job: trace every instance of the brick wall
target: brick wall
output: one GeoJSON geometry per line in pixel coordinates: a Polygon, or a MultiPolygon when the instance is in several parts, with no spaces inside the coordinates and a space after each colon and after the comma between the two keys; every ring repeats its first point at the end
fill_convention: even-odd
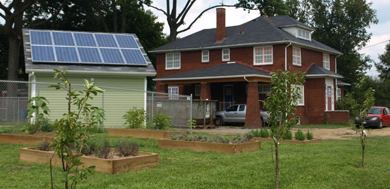
{"type": "Polygon", "coordinates": [[[327,116],[327,122],[330,124],[343,124],[347,121],[349,120],[349,111],[347,110],[340,110],[336,111],[325,111],[327,116]]]}
{"type": "Polygon", "coordinates": [[[322,124],[323,122],[323,118],[325,107],[325,79],[323,78],[318,78],[316,79],[307,79],[307,80],[304,86],[305,86],[304,92],[305,94],[304,101],[305,99],[305,106],[298,106],[297,109],[297,116],[301,116],[301,124],[322,124]]]}

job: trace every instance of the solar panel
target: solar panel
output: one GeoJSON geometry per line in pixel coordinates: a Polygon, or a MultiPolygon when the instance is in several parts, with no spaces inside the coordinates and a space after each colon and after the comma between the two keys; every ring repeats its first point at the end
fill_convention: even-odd
{"type": "Polygon", "coordinates": [[[68,63],[108,64],[131,65],[146,65],[148,64],[141,50],[142,46],[139,46],[134,36],[127,34],[117,34],[95,33],[77,32],[55,31],[48,31],[30,30],[30,37],[32,56],[32,61],[35,62],[68,63]]]}
{"type": "Polygon", "coordinates": [[[99,52],[97,48],[89,48],[79,47],[77,48],[79,52],[80,60],[83,63],[102,63],[99,52]]]}
{"type": "Polygon", "coordinates": [[[94,38],[93,34],[89,33],[74,33],[74,36],[77,46],[86,46],[95,47],[97,46],[94,38]]]}
{"type": "Polygon", "coordinates": [[[95,34],[95,37],[99,47],[118,47],[115,40],[114,36],[111,34],[95,34]]]}
{"type": "Polygon", "coordinates": [[[54,51],[52,46],[32,46],[32,60],[34,61],[51,62],[55,61],[54,51]]]}
{"type": "Polygon", "coordinates": [[[58,63],[59,62],[79,62],[79,59],[77,55],[76,48],[74,47],[55,47],[55,51],[58,63]]]}
{"type": "Polygon", "coordinates": [[[143,64],[147,64],[147,63],[145,59],[140,50],[136,49],[121,49],[123,55],[125,59],[128,64],[138,64],[142,65],[143,64]]]}
{"type": "Polygon", "coordinates": [[[139,48],[138,45],[135,40],[133,36],[129,35],[115,35],[116,38],[118,43],[121,48],[139,48]]]}
{"type": "Polygon", "coordinates": [[[50,32],[46,31],[31,31],[30,35],[31,41],[30,39],[31,44],[42,45],[52,45],[52,42],[50,32]]]}
{"type": "Polygon", "coordinates": [[[119,50],[120,49],[104,48],[100,48],[100,51],[102,55],[105,64],[106,63],[121,63],[121,64],[125,63],[121,54],[119,50]]]}
{"type": "Polygon", "coordinates": [[[53,37],[54,45],[67,46],[75,46],[73,39],[73,37],[71,33],[67,32],[52,32],[53,37]]]}

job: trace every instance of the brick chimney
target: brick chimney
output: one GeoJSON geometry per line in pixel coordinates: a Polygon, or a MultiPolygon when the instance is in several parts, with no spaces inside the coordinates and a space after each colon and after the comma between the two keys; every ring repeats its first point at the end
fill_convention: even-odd
{"type": "Polygon", "coordinates": [[[216,10],[217,15],[216,24],[216,42],[222,42],[222,41],[226,36],[225,16],[225,9],[223,8],[219,8],[217,9],[216,10]]]}

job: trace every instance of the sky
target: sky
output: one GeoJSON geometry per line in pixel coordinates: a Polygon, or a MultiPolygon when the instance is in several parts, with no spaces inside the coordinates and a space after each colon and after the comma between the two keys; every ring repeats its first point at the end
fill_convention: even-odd
{"type": "MultiPolygon", "coordinates": [[[[373,35],[372,36],[366,47],[359,51],[360,53],[371,56],[372,61],[379,62],[378,54],[383,54],[385,51],[385,46],[390,39],[390,17],[388,12],[390,9],[390,0],[372,0],[372,8],[377,10],[377,17],[380,23],[372,25],[366,30],[373,35]]],[[[179,28],[179,30],[185,29],[198,15],[201,12],[208,7],[219,4],[232,5],[238,2],[238,0],[197,0],[187,15],[185,20],[186,25],[179,28]]],[[[226,8],[226,26],[232,26],[241,24],[259,16],[258,11],[245,11],[242,9],[238,9],[231,7],[233,8],[226,8]]],[[[214,28],[216,27],[216,16],[215,9],[212,9],[204,14],[188,31],[179,34],[178,36],[182,38],[203,29],[214,28]]],[[[158,17],[158,21],[165,23],[164,29],[164,33],[168,35],[169,33],[169,28],[167,24],[165,15],[159,11],[147,7],[145,8],[150,10],[158,17]]],[[[166,5],[166,0],[154,0],[153,5],[160,8],[165,9],[166,5]]],[[[372,68],[366,72],[368,76],[377,76],[378,74],[374,65],[371,62],[372,68]]],[[[178,0],[178,10],[181,10],[187,0],[178,0]]],[[[0,23],[4,24],[4,20],[0,19],[0,23]]],[[[0,2],[4,2],[6,0],[0,0],[0,2]]]]}
{"type": "MultiPolygon", "coordinates": [[[[373,35],[372,36],[366,47],[359,51],[361,54],[369,55],[372,60],[379,63],[378,54],[383,54],[385,51],[385,45],[390,41],[390,17],[388,12],[390,9],[390,0],[372,0],[371,2],[373,3],[371,7],[377,11],[378,24],[371,25],[371,27],[366,30],[373,35]]],[[[198,15],[201,12],[205,9],[211,6],[221,4],[222,1],[226,5],[232,5],[238,2],[237,0],[197,0],[186,17],[186,24],[178,29],[180,30],[185,29],[198,15]]],[[[242,9],[238,9],[231,7],[233,8],[226,8],[226,26],[232,26],[239,25],[259,16],[259,11],[245,11],[242,9]]],[[[187,31],[179,34],[178,36],[182,38],[203,29],[214,28],[216,27],[216,17],[215,8],[203,14],[203,16],[187,31]]],[[[167,24],[165,15],[159,11],[146,7],[146,9],[150,10],[158,17],[158,21],[165,23],[164,30],[165,34],[169,35],[169,27],[167,24]]],[[[165,9],[166,5],[166,0],[154,0],[153,5],[160,8],[165,9]]],[[[368,70],[366,75],[371,76],[377,76],[378,74],[374,65],[371,63],[369,64],[373,66],[368,70]]],[[[179,11],[184,6],[185,0],[179,0],[178,9],[179,11]]]]}

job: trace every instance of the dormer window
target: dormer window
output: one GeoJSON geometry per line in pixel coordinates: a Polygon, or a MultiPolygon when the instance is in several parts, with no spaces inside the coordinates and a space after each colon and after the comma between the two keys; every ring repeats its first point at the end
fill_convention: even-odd
{"type": "Polygon", "coordinates": [[[310,32],[305,30],[299,29],[298,28],[298,33],[297,37],[300,38],[308,40],[311,40],[310,32]]]}

